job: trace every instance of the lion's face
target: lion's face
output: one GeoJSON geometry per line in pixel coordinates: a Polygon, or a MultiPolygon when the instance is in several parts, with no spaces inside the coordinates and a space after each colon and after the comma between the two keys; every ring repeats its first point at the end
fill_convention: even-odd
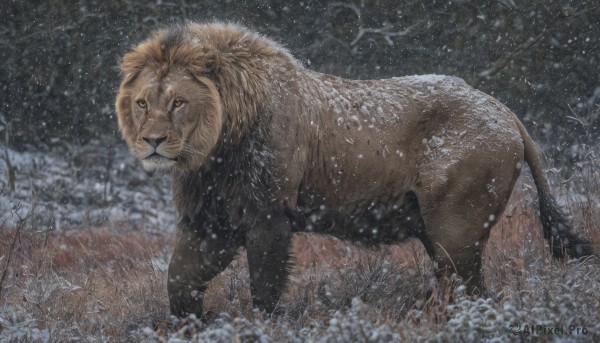
{"type": "Polygon", "coordinates": [[[130,149],[142,163],[147,172],[165,171],[175,167],[191,170],[200,168],[217,143],[222,127],[222,113],[218,92],[213,82],[207,77],[194,75],[182,68],[174,68],[166,73],[162,70],[156,71],[146,68],[133,77],[126,77],[121,86],[117,99],[117,111],[120,129],[130,149]]]}

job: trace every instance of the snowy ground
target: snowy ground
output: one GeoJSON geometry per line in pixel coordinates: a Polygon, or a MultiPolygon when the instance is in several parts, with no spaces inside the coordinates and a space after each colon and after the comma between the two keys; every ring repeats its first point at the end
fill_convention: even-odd
{"type": "MultiPolygon", "coordinates": [[[[294,246],[296,261],[288,289],[280,304],[283,314],[275,319],[252,309],[247,264],[243,254],[223,273],[211,281],[205,299],[206,311],[214,314],[213,320],[207,324],[191,318],[182,321],[169,317],[166,290],[166,267],[172,247],[176,217],[167,176],[148,177],[139,164],[116,137],[108,137],[80,147],[57,145],[49,151],[17,152],[0,144],[0,228],[11,228],[31,212],[33,216],[18,238],[14,231],[0,229],[0,272],[7,276],[0,288],[0,342],[27,341],[45,342],[60,341],[237,342],[395,342],[406,341],[429,342],[509,342],[513,341],[600,342],[600,260],[593,258],[579,263],[554,260],[542,239],[533,199],[535,194],[526,175],[520,179],[501,221],[494,228],[485,253],[484,270],[489,292],[482,298],[465,296],[459,286],[452,302],[441,292],[427,298],[426,291],[432,287],[432,266],[419,244],[391,248],[391,253],[352,249],[337,240],[297,239],[294,246]],[[532,325],[542,328],[561,327],[560,334],[528,330],[532,325]],[[13,192],[6,153],[15,175],[13,192]],[[570,327],[587,331],[577,334],[570,333],[570,327]]],[[[565,185],[561,185],[561,202],[570,207],[580,230],[597,243],[600,212],[596,199],[600,194],[596,168],[580,171],[565,185]]]]}
{"type": "Polygon", "coordinates": [[[147,176],[138,162],[130,154],[124,144],[113,137],[108,136],[102,140],[93,140],[85,146],[56,146],[47,152],[20,152],[9,149],[0,143],[0,197],[0,218],[11,226],[28,213],[33,213],[33,222],[40,231],[47,228],[57,229],[102,226],[107,224],[111,226],[142,227],[146,230],[169,232],[173,231],[176,221],[176,216],[172,201],[169,176],[163,175],[147,176]],[[6,155],[15,171],[14,192],[10,190],[6,155]]]}

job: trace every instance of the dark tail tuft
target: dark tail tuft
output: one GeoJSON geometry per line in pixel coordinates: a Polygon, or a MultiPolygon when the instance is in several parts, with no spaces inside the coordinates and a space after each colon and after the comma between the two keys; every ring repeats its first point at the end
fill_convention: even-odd
{"type": "Polygon", "coordinates": [[[572,228],[567,217],[561,209],[557,205],[552,196],[538,189],[538,193],[540,205],[540,218],[542,222],[544,236],[551,246],[553,256],[557,258],[563,258],[569,256],[573,258],[595,255],[595,249],[588,240],[579,234],[575,233],[572,228]]]}
{"type": "Polygon", "coordinates": [[[569,220],[552,196],[542,168],[538,153],[534,143],[521,122],[515,117],[515,121],[520,131],[524,146],[524,158],[530,168],[538,193],[540,208],[540,217],[543,228],[544,236],[548,241],[551,246],[553,256],[557,258],[563,258],[569,256],[573,258],[578,258],[586,256],[596,255],[595,249],[587,239],[580,235],[574,232],[569,220]]]}

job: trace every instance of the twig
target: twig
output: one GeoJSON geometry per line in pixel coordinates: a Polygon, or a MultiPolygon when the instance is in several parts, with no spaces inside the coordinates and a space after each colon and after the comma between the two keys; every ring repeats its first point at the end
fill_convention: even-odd
{"type": "Polygon", "coordinates": [[[576,122],[580,124],[586,131],[586,135],[587,134],[589,123],[585,120],[580,117],[572,108],[569,104],[568,106],[569,110],[572,114],[572,116],[566,116],[566,118],[576,122]]]}
{"type": "Polygon", "coordinates": [[[452,259],[444,247],[438,242],[436,242],[437,244],[442,250],[446,255],[452,264],[454,271],[458,276],[458,272],[453,260],[452,259]]]}
{"type": "Polygon", "coordinates": [[[2,291],[4,287],[3,285],[8,272],[12,257],[15,245],[20,236],[21,231],[29,217],[29,213],[25,218],[20,218],[20,220],[17,224],[14,237],[11,243],[6,262],[2,275],[0,279],[0,300],[2,297],[2,291]]]}
{"type": "Polygon", "coordinates": [[[15,192],[16,173],[15,172],[14,166],[12,165],[8,151],[8,145],[5,150],[5,154],[4,159],[7,167],[8,175],[8,184],[10,194],[15,192]]]}
{"type": "Polygon", "coordinates": [[[407,35],[417,26],[421,24],[424,21],[420,21],[403,30],[396,31],[392,31],[387,28],[360,28],[355,39],[349,44],[354,47],[362,38],[366,33],[378,34],[383,35],[385,39],[389,46],[393,46],[393,42],[391,38],[394,37],[399,37],[407,35]]]}
{"type": "Polygon", "coordinates": [[[10,139],[10,126],[11,122],[7,120],[3,115],[0,115],[0,123],[4,124],[5,128],[5,154],[4,158],[7,166],[9,192],[14,194],[15,188],[16,175],[14,167],[11,162],[10,157],[8,150],[10,139]]]}

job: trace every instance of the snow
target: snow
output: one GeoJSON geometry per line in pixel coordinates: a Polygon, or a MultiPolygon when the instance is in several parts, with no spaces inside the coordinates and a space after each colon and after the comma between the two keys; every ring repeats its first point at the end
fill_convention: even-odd
{"type": "Polygon", "coordinates": [[[0,151],[7,151],[16,176],[15,191],[11,193],[7,184],[8,176],[6,161],[0,158],[0,221],[4,221],[10,226],[15,224],[29,212],[33,212],[33,224],[39,229],[57,229],[109,225],[116,225],[128,227],[142,227],[147,230],[169,232],[174,230],[177,217],[172,201],[169,177],[164,175],[147,176],[141,166],[116,137],[109,136],[101,140],[95,140],[84,146],[58,146],[47,152],[17,152],[0,143],[0,151]]]}
{"type": "Polygon", "coordinates": [[[29,314],[23,314],[22,312],[14,311],[13,310],[12,315],[4,315],[3,311],[8,314],[11,308],[2,308],[0,311],[0,326],[2,335],[0,337],[0,341],[5,342],[11,341],[12,342],[50,342],[51,335],[49,328],[41,329],[35,327],[37,320],[33,319],[29,314]]]}

